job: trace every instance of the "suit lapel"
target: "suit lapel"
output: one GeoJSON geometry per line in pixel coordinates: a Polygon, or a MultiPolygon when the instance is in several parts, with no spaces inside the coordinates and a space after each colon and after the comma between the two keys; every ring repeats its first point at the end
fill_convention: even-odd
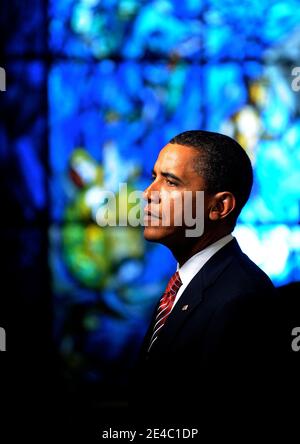
{"type": "MultiPolygon", "coordinates": [[[[155,354],[165,349],[176,337],[177,333],[193,311],[200,304],[205,300],[205,290],[212,284],[231,262],[233,255],[239,254],[243,254],[240,249],[236,240],[235,239],[226,245],[213,256],[193,278],[175,305],[160,333],[156,341],[149,352],[155,354]]],[[[152,332],[153,323],[152,322],[148,331],[148,332],[152,332]]]]}
{"type": "Polygon", "coordinates": [[[160,303],[160,298],[159,300],[155,307],[149,326],[142,343],[139,356],[142,357],[147,353],[148,346],[149,348],[150,340],[152,335],[158,308],[160,303]]]}

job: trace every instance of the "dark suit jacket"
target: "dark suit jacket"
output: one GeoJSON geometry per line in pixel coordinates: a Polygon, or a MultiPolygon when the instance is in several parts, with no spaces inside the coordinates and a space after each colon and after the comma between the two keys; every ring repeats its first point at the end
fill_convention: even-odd
{"type": "Polygon", "coordinates": [[[131,403],[134,419],[157,426],[170,423],[198,425],[202,427],[222,422],[228,427],[232,421],[236,424],[258,422],[276,399],[276,377],[274,371],[276,364],[274,329],[275,324],[273,307],[275,299],[275,289],[267,275],[252,262],[241,250],[235,238],[215,254],[194,277],[177,302],[149,353],[147,349],[152,332],[156,309],[146,335],[132,379],[131,403]],[[188,310],[182,310],[183,305],[188,305],[188,310]]]}

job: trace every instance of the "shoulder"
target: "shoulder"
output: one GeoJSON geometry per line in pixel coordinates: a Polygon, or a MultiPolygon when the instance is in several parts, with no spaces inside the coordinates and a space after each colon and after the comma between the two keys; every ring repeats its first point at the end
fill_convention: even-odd
{"type": "Polygon", "coordinates": [[[222,323],[221,320],[226,323],[235,320],[237,324],[249,322],[265,317],[267,313],[271,311],[275,303],[277,295],[276,290],[272,282],[265,272],[258,267],[251,259],[242,252],[236,241],[232,241],[232,245],[228,244],[227,251],[225,246],[223,251],[211,261],[208,268],[204,272],[206,280],[209,284],[205,287],[204,296],[213,314],[212,318],[218,323],[222,323]],[[214,271],[218,268],[218,272],[214,271]]]}
{"type": "Polygon", "coordinates": [[[208,266],[209,267],[214,269],[220,267],[220,272],[216,274],[213,283],[213,287],[222,287],[225,293],[231,294],[231,298],[234,299],[243,294],[246,299],[252,294],[268,294],[274,292],[274,286],[272,282],[265,272],[250,259],[247,255],[243,253],[235,239],[221,250],[219,256],[216,255],[208,266]]]}
{"type": "Polygon", "coordinates": [[[250,338],[254,331],[265,330],[274,317],[277,297],[277,292],[272,282],[265,272],[258,267],[248,256],[244,254],[236,243],[236,246],[230,254],[230,260],[210,288],[207,289],[209,297],[213,296],[215,303],[214,314],[211,319],[215,325],[225,328],[229,326],[232,327],[232,331],[244,331],[247,329],[252,332],[250,338]]]}
{"type": "Polygon", "coordinates": [[[240,291],[248,293],[257,293],[271,292],[274,290],[274,286],[268,275],[243,253],[233,258],[226,270],[224,270],[224,274],[221,274],[219,278],[224,284],[225,280],[227,286],[238,292],[240,291]]]}

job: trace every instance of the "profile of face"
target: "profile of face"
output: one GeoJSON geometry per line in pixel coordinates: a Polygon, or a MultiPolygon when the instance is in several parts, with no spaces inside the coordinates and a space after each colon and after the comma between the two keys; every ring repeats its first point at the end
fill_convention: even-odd
{"type": "MultiPolygon", "coordinates": [[[[167,144],[160,152],[153,169],[153,181],[144,192],[144,197],[147,202],[144,212],[144,236],[146,240],[163,243],[168,246],[184,240],[186,233],[186,224],[187,216],[195,218],[196,214],[198,193],[205,190],[205,181],[195,170],[194,166],[198,153],[194,148],[175,144],[167,144]],[[189,210],[192,214],[186,215],[189,210]]],[[[204,204],[201,209],[205,213],[200,215],[205,220],[208,216],[209,199],[204,196],[204,204]]]]}

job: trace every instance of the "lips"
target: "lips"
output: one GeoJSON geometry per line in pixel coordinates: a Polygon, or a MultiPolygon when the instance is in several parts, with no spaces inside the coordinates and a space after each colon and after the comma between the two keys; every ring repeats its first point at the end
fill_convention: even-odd
{"type": "Polygon", "coordinates": [[[144,210],[144,215],[145,217],[154,218],[161,219],[161,217],[157,214],[154,213],[150,211],[148,207],[145,207],[144,210]]]}

